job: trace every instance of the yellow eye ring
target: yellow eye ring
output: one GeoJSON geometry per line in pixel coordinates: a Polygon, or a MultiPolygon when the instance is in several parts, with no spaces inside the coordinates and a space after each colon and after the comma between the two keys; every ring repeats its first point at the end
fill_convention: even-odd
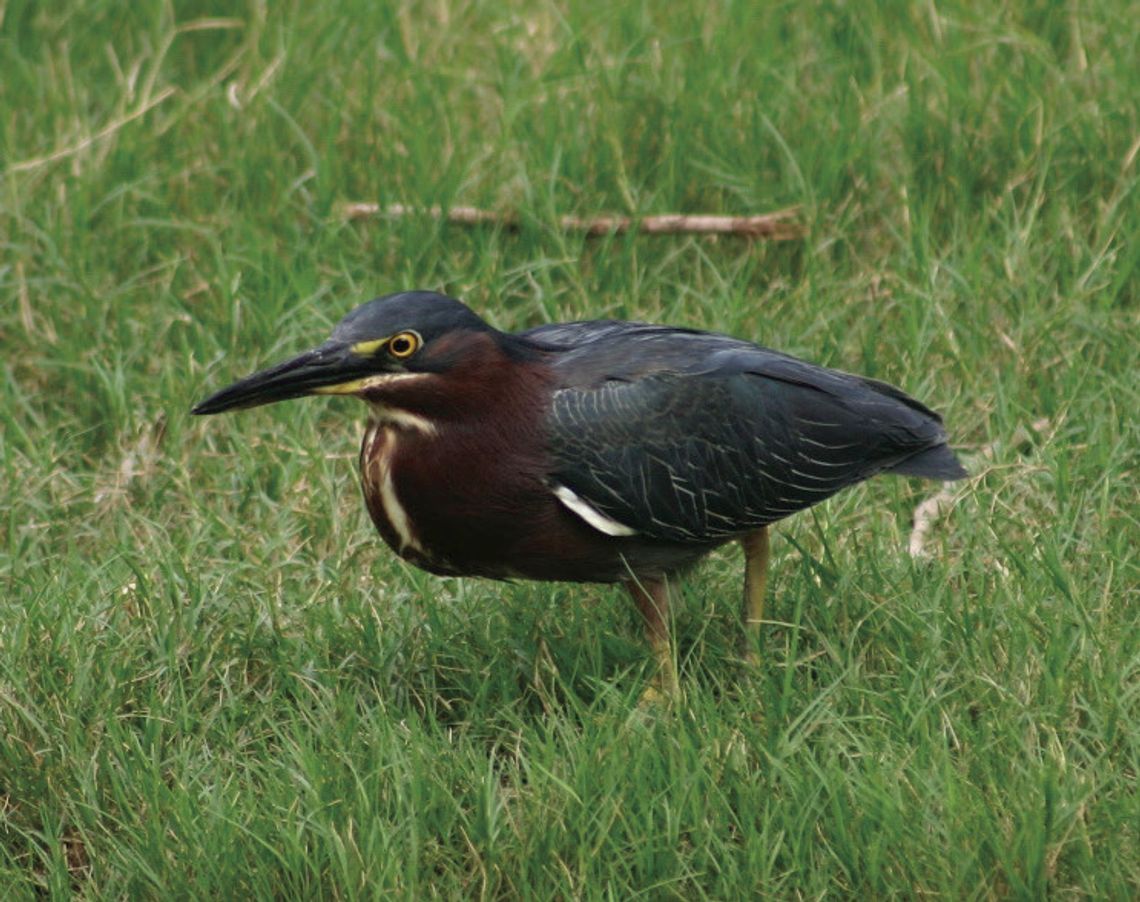
{"type": "Polygon", "coordinates": [[[407,330],[395,334],[387,341],[387,351],[394,357],[398,359],[405,359],[413,355],[422,345],[422,338],[416,331],[407,330]]]}

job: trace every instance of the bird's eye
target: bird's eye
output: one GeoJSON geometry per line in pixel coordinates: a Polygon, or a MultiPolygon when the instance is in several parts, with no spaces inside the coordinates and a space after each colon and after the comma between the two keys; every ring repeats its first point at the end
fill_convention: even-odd
{"type": "Polygon", "coordinates": [[[422,340],[419,334],[413,331],[403,331],[393,336],[387,343],[387,350],[394,357],[401,359],[406,359],[416,352],[422,344],[422,340]]]}

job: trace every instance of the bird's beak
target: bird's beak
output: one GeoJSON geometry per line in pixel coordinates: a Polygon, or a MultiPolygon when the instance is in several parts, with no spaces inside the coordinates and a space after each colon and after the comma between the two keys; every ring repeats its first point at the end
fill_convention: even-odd
{"type": "Polygon", "coordinates": [[[197,415],[215,414],[231,410],[253,407],[312,394],[352,393],[354,385],[375,368],[365,357],[354,353],[348,344],[331,341],[296,357],[243,378],[209,397],[194,407],[191,412],[197,415]]]}

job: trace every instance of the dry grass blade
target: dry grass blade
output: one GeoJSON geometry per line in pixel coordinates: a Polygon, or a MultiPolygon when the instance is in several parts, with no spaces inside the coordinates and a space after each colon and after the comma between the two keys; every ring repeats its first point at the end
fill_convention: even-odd
{"type": "MultiPolygon", "coordinates": [[[[935,522],[952,507],[955,493],[951,483],[943,483],[942,488],[934,495],[920,503],[915,509],[913,517],[913,524],[908,543],[908,551],[911,556],[917,558],[928,556],[926,544],[935,522]]],[[[1016,448],[1025,444],[1030,438],[1030,433],[1040,433],[1049,429],[1051,423],[1047,418],[1043,418],[1033,422],[1029,428],[1019,427],[1009,441],[995,440],[979,448],[979,457],[992,460],[999,448],[1006,444],[1016,448]]]]}
{"type": "Polygon", "coordinates": [[[8,174],[35,169],[43,165],[72,156],[92,145],[109,137],[131,122],[141,117],[176,93],[176,89],[168,86],[156,96],[141,104],[133,111],[113,121],[93,135],[43,156],[16,162],[8,167],[8,174]]]}

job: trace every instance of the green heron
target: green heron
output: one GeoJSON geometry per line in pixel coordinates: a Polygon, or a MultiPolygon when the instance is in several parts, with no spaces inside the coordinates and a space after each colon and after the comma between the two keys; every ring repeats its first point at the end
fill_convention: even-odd
{"type": "Polygon", "coordinates": [[[367,402],[372,413],[359,456],[365,504],[381,536],[398,556],[435,574],[625,584],[643,613],[665,691],[677,689],[668,636],[669,586],[678,574],[730,539],[741,541],[745,556],[744,621],[753,640],[762,618],[769,552],[768,525],[883,471],[950,481],[967,475],[949,447],[940,416],[892,385],[818,366],[723,334],[635,322],[601,320],[544,325],[514,334],[497,331],[457,299],[413,290],[375,299],[350,312],[319,347],[236,382],[194,407],[194,414],[211,414],[309,395],[353,395],[367,402]]]}

